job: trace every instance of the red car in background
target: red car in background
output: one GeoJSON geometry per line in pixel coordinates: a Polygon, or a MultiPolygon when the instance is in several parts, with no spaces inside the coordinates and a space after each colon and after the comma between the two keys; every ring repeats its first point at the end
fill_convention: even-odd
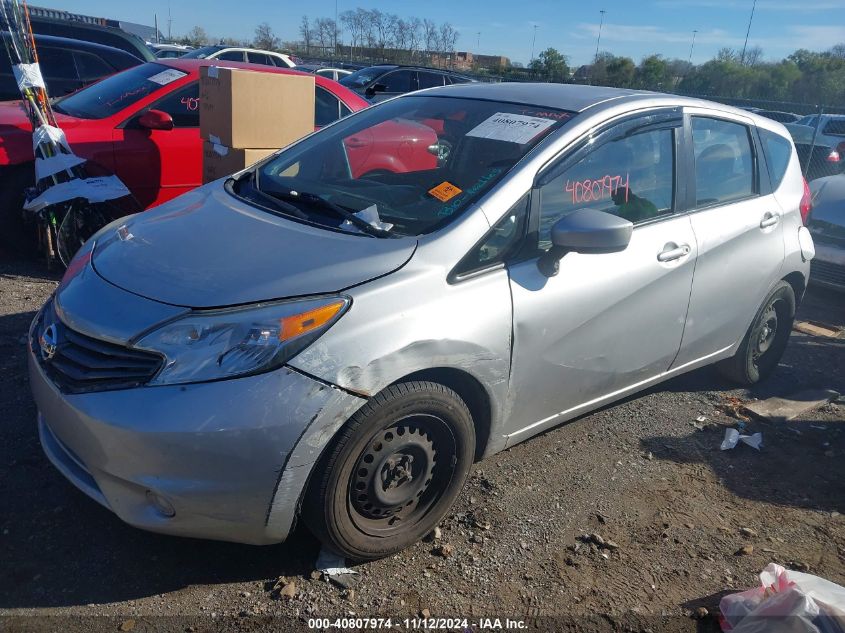
{"type": "MultiPolygon", "coordinates": [[[[97,171],[117,174],[146,210],[199,186],[202,180],[202,142],[199,131],[199,68],[214,65],[285,74],[304,74],[297,71],[267,66],[217,60],[173,59],[147,63],[111,76],[55,102],[53,106],[59,126],[63,129],[74,153],[87,159],[97,171]],[[153,116],[143,116],[154,110],[153,116]]],[[[437,134],[432,129],[392,122],[373,132],[346,140],[346,147],[354,178],[369,173],[412,171],[435,168],[437,159],[428,148],[437,142],[437,134]]],[[[24,190],[34,179],[31,126],[19,101],[0,103],[0,218],[4,220],[20,211],[24,190]]],[[[315,123],[318,128],[371,105],[352,91],[328,79],[316,75],[315,123]]],[[[0,220],[0,228],[8,223],[0,220]]]]}

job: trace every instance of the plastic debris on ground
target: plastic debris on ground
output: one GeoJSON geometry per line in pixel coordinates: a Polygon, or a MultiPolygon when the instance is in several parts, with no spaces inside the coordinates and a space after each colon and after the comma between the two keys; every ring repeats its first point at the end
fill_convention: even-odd
{"type": "Polygon", "coordinates": [[[728,595],[722,598],[719,606],[721,614],[719,619],[722,630],[734,633],[845,633],[845,588],[811,574],[788,570],[771,562],[760,575],[761,586],[738,593],[728,595]]]}
{"type": "Polygon", "coordinates": [[[741,434],[739,430],[732,428],[726,429],[724,438],[721,444],[721,450],[730,450],[736,447],[739,441],[759,451],[763,443],[762,434],[758,432],[751,435],[741,434]]]}
{"type": "Polygon", "coordinates": [[[345,559],[341,556],[324,547],[320,551],[316,563],[316,569],[329,579],[335,577],[356,575],[358,572],[345,566],[346,564],[345,559]]]}

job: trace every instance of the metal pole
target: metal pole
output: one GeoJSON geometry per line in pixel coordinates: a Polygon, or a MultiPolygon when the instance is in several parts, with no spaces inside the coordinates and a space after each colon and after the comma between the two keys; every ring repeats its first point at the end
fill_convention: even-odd
{"type": "Polygon", "coordinates": [[[747,31],[743,48],[741,56],[741,63],[744,64],[745,62],[745,58],[747,45],[756,5],[757,0],[753,0],[752,9],[748,24],[747,31]]]}
{"type": "Polygon", "coordinates": [[[534,52],[535,48],[536,36],[538,25],[535,24],[533,28],[534,28],[531,51],[531,57],[530,61],[534,61],[534,52]]]}
{"type": "Polygon", "coordinates": [[[602,9],[600,12],[600,25],[598,33],[596,51],[594,62],[596,62],[598,58],[599,50],[600,43],[603,25],[603,21],[606,11],[602,9]]]}
{"type": "Polygon", "coordinates": [[[477,32],[477,52],[480,47],[480,39],[481,31],[477,32]]]}
{"type": "Polygon", "coordinates": [[[693,35],[689,56],[688,63],[691,63],[691,59],[693,54],[696,36],[696,35],[698,31],[697,30],[693,30],[693,35]]]}
{"type": "Polygon", "coordinates": [[[337,53],[337,48],[338,14],[338,0],[335,0],[335,13],[334,17],[333,38],[333,44],[332,61],[334,58],[337,53]]]}

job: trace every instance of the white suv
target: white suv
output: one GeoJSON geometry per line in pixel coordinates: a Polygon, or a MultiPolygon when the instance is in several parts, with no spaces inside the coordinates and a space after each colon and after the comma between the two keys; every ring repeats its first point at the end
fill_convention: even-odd
{"type": "Polygon", "coordinates": [[[182,57],[187,58],[212,59],[253,63],[284,68],[293,68],[296,64],[289,55],[272,51],[222,45],[214,45],[195,49],[182,57]]]}

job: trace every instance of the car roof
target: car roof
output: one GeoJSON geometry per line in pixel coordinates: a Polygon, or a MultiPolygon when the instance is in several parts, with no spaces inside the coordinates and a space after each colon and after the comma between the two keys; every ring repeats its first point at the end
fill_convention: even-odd
{"type": "Polygon", "coordinates": [[[590,86],[571,84],[543,83],[482,83],[478,82],[436,88],[425,91],[432,96],[443,96],[493,100],[542,107],[561,109],[578,112],[606,101],[620,98],[656,96],[653,92],[598,86],[590,86]]]}
{"type": "Polygon", "coordinates": [[[314,78],[317,85],[332,92],[337,96],[338,91],[343,91],[343,101],[348,105],[352,103],[366,107],[370,104],[353,91],[338,83],[325,77],[292,69],[258,64],[206,58],[201,59],[181,57],[177,58],[161,58],[149,63],[154,63],[178,69],[188,73],[199,73],[200,68],[206,66],[215,66],[281,74],[300,75],[314,78]]]}
{"type": "MultiPolygon", "coordinates": [[[[118,56],[123,56],[134,59],[139,64],[145,61],[133,55],[126,50],[90,41],[49,35],[43,35],[35,33],[34,36],[36,43],[50,44],[76,50],[93,51],[98,51],[118,56]]],[[[0,31],[0,37],[5,38],[9,37],[9,31],[0,31]]]]}

